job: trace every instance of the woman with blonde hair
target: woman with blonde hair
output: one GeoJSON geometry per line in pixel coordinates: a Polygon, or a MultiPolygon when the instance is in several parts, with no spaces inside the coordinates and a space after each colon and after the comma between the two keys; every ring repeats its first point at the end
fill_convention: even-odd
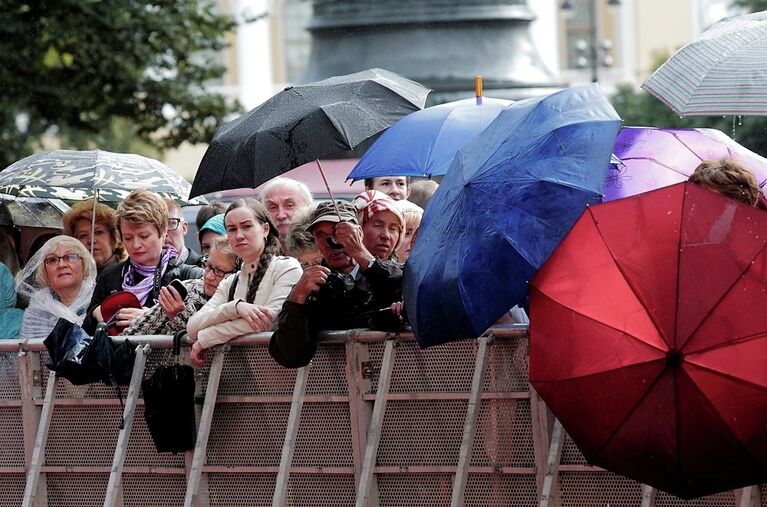
{"type": "Polygon", "coordinates": [[[59,318],[63,318],[75,324],[82,325],[86,314],[86,310],[94,288],[96,275],[96,265],[91,255],[80,242],[69,236],[60,235],[49,239],[33,256],[19,274],[17,289],[19,293],[29,298],[30,302],[24,314],[20,336],[23,339],[44,339],[50,334],[59,318]]]}
{"type": "Polygon", "coordinates": [[[95,261],[99,274],[104,268],[123,261],[128,258],[117,227],[115,211],[107,205],[100,203],[96,204],[94,213],[94,199],[87,199],[72,206],[63,216],[63,226],[64,234],[74,237],[84,245],[91,253],[95,261]]]}
{"type": "Polygon", "coordinates": [[[128,258],[103,270],[99,275],[83,328],[89,333],[93,333],[98,322],[103,322],[105,318],[101,311],[101,302],[109,295],[116,292],[127,291],[135,295],[142,308],[122,308],[112,317],[117,328],[126,328],[149,307],[157,303],[162,290],[171,299],[183,303],[183,299],[173,287],[165,287],[174,279],[184,280],[202,277],[203,271],[200,267],[183,264],[178,260],[178,253],[172,246],[164,247],[164,242],[169,220],[168,209],[162,198],[152,192],[141,190],[130,193],[118,206],[116,212],[117,224],[128,258]]]}
{"type": "Polygon", "coordinates": [[[229,243],[242,262],[241,271],[229,276],[220,283],[215,293],[202,309],[190,318],[187,327],[189,338],[194,341],[191,352],[191,361],[197,366],[203,366],[205,358],[204,350],[242,335],[270,329],[277,314],[291,290],[302,274],[299,262],[294,258],[282,256],[278,230],[263,204],[251,198],[235,200],[229,207],[225,215],[225,224],[229,243]]]}

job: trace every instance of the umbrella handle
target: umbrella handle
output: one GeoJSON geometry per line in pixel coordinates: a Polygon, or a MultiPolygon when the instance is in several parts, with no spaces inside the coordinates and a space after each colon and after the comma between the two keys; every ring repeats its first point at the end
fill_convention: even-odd
{"type": "Polygon", "coordinates": [[[323,170],[320,163],[319,159],[315,159],[315,161],[320,173],[327,190],[335,211],[340,221],[342,221],[338,207],[335,199],[330,188],[327,180],[323,170]]]}
{"type": "Polygon", "coordinates": [[[96,209],[98,201],[99,191],[97,187],[95,190],[93,206],[92,211],[91,228],[90,249],[90,254],[93,255],[95,239],[95,231],[96,209]]]}

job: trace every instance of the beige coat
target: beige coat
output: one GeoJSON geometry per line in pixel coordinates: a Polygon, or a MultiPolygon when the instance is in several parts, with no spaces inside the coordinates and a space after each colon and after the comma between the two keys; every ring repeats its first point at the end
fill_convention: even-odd
{"type": "MultiPolygon", "coordinates": [[[[208,348],[228,341],[236,337],[254,332],[249,324],[238,316],[235,307],[238,300],[245,300],[250,279],[257,266],[253,264],[244,266],[238,275],[231,275],[222,280],[213,296],[201,309],[188,320],[187,331],[190,337],[197,340],[203,348],[208,348]],[[229,301],[229,290],[236,276],[240,276],[232,301],[229,301]]],[[[289,293],[302,274],[302,270],[298,261],[292,257],[275,256],[269,264],[256,292],[254,304],[270,308],[276,317],[289,293]]]]}

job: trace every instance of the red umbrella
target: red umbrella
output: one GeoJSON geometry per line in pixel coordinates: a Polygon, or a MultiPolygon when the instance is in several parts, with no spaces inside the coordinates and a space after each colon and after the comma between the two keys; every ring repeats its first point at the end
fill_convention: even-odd
{"type": "Polygon", "coordinates": [[[686,499],[767,481],[767,214],[688,182],[588,208],[531,282],[530,380],[591,463],[686,499]]]}

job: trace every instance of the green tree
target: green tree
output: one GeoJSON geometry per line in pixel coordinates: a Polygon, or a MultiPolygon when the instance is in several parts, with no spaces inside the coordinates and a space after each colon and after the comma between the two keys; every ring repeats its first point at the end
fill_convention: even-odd
{"type": "Polygon", "coordinates": [[[743,8],[751,12],[757,12],[767,10],[767,0],[734,0],[732,5],[743,8]]]}
{"type": "Polygon", "coordinates": [[[240,107],[219,94],[209,92],[204,85],[222,77],[225,69],[219,61],[221,52],[227,45],[225,36],[237,26],[232,16],[220,14],[209,0],[0,0],[3,22],[0,26],[0,60],[4,68],[0,80],[0,169],[40,148],[46,136],[55,136],[63,147],[79,148],[97,146],[106,149],[118,149],[149,147],[159,150],[177,146],[186,141],[193,143],[208,142],[224,117],[240,107]]]}

